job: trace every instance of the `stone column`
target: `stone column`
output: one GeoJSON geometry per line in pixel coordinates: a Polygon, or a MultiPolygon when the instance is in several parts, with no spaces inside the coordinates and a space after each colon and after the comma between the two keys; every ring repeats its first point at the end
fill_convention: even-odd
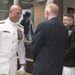
{"type": "Polygon", "coordinates": [[[46,5],[51,4],[49,3],[53,3],[54,0],[47,0],[46,5]]]}
{"type": "Polygon", "coordinates": [[[21,5],[21,0],[13,0],[13,4],[15,5],[18,4],[16,5],[21,5]]]}

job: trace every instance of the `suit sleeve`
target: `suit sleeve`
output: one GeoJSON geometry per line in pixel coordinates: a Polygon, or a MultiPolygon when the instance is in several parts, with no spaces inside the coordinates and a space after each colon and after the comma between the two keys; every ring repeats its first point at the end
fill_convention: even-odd
{"type": "Polygon", "coordinates": [[[32,44],[31,42],[31,47],[30,47],[33,58],[34,62],[36,59],[36,58],[39,54],[43,45],[44,37],[45,32],[43,28],[41,26],[40,28],[40,24],[36,29],[35,33],[33,37],[32,44]]]}
{"type": "Polygon", "coordinates": [[[25,53],[26,49],[25,51],[24,39],[24,35],[23,33],[23,37],[21,41],[19,42],[18,47],[18,52],[19,60],[20,64],[26,64],[25,56],[26,52],[25,53]]]}

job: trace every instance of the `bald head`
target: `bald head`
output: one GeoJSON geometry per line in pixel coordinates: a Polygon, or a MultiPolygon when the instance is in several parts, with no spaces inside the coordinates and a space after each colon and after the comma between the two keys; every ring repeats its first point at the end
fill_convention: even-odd
{"type": "Polygon", "coordinates": [[[9,10],[10,11],[18,9],[22,10],[22,8],[18,5],[12,5],[9,10]]]}
{"type": "Polygon", "coordinates": [[[9,10],[9,17],[12,22],[17,22],[21,16],[22,12],[22,8],[18,5],[12,5],[9,10]]]}
{"type": "Polygon", "coordinates": [[[46,17],[45,18],[47,17],[47,19],[53,16],[57,16],[58,15],[59,9],[58,5],[54,4],[55,3],[51,3],[47,5],[45,9],[45,13],[46,17]]]}

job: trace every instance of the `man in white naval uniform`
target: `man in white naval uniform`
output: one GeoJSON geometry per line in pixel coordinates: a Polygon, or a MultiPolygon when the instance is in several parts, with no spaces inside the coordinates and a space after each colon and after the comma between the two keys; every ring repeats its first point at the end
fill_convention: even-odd
{"type": "Polygon", "coordinates": [[[19,5],[12,5],[10,8],[9,13],[9,17],[5,20],[2,22],[0,22],[0,75],[16,75],[17,65],[17,55],[16,54],[18,51],[20,59],[20,63],[24,68],[26,66],[26,62],[24,56],[25,58],[25,50],[22,40],[23,42],[23,37],[22,39],[23,36],[21,31],[19,27],[16,23],[16,21],[17,23],[20,17],[21,17],[22,9],[19,5]]]}

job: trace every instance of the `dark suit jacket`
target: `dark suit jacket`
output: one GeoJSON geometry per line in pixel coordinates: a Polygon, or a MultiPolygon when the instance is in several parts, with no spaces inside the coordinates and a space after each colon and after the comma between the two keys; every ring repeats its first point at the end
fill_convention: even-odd
{"type": "Polygon", "coordinates": [[[69,31],[71,31],[71,33],[68,39],[67,45],[65,50],[64,57],[64,66],[69,67],[75,67],[75,26],[73,25],[69,27],[69,31]]]}
{"type": "Polygon", "coordinates": [[[63,56],[65,45],[67,40],[68,34],[67,28],[55,18],[52,18],[49,20],[39,24],[35,32],[35,36],[34,34],[33,40],[31,46],[31,50],[34,62],[35,62],[34,64],[33,71],[33,75],[62,75],[63,58],[63,56]]]}

